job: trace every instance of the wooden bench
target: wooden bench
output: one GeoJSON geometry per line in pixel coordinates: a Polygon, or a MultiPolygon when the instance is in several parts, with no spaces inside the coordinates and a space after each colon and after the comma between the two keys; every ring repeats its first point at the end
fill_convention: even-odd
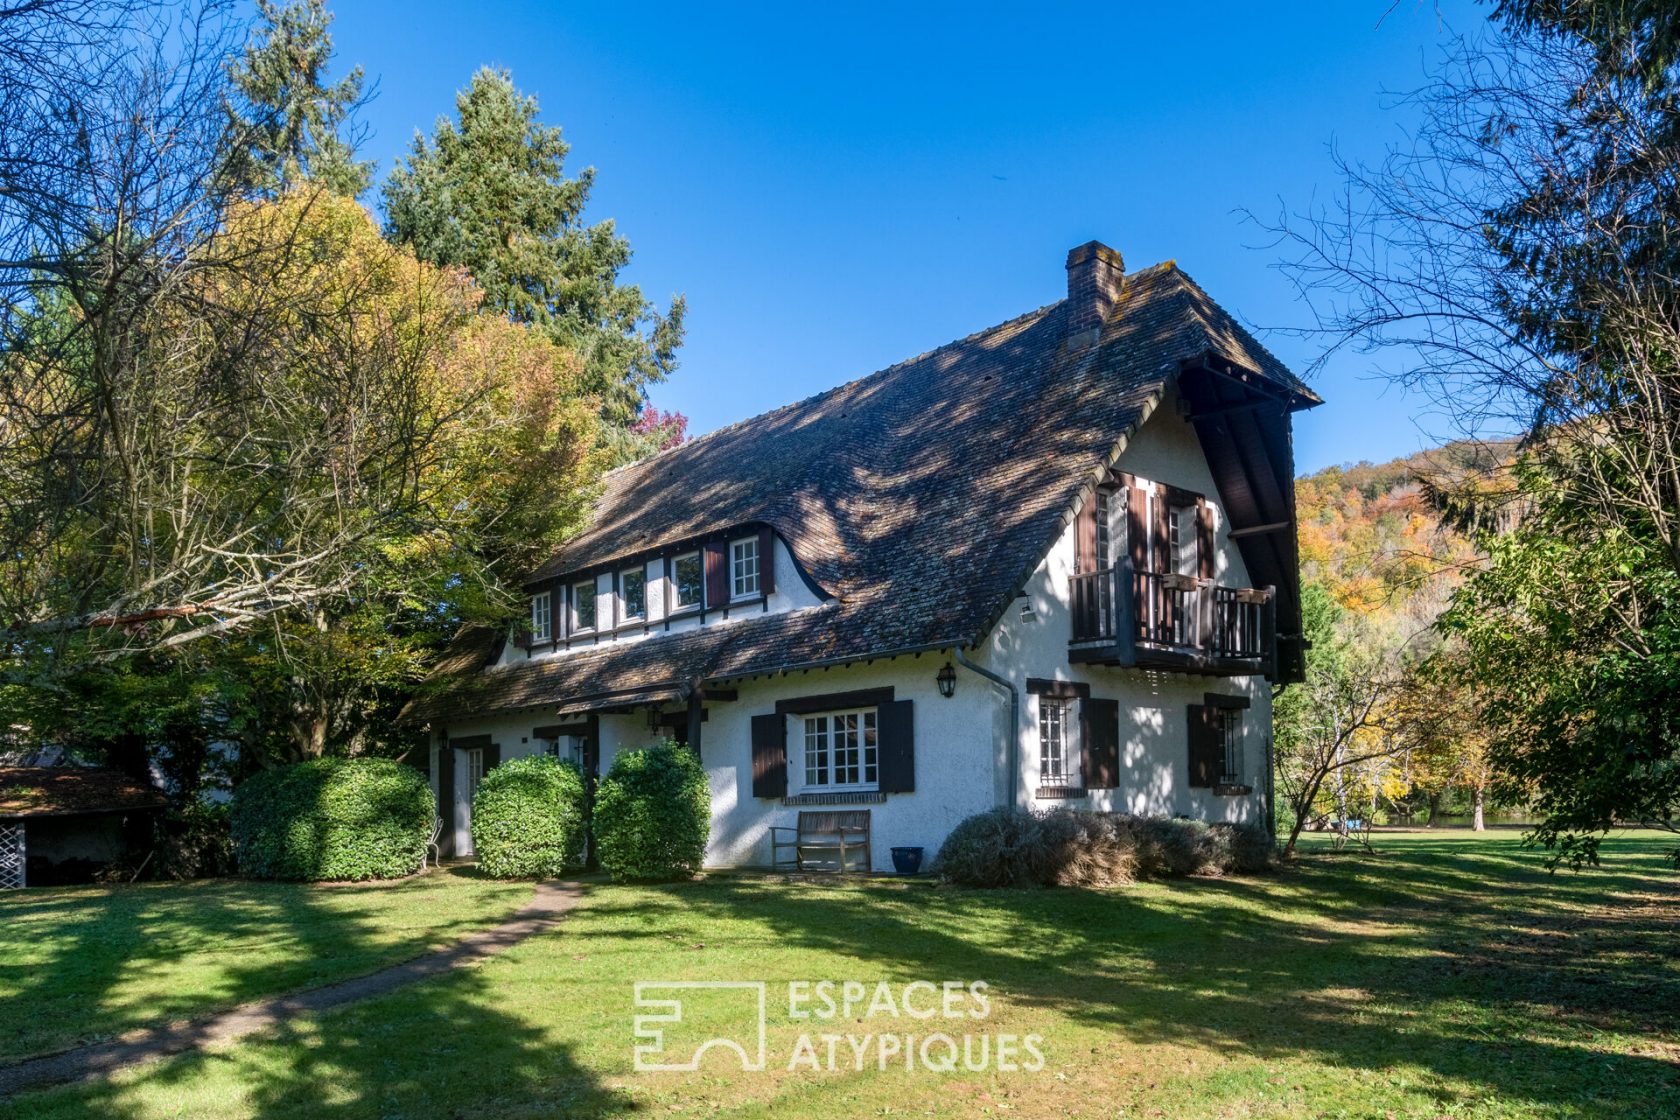
{"type": "Polygon", "coordinates": [[[870,810],[836,810],[832,811],[800,811],[796,827],[771,826],[772,863],[777,867],[792,866],[801,872],[817,870],[839,872],[854,870],[871,871],[870,810]],[[793,852],[791,861],[781,854],[787,851],[793,852]],[[862,860],[858,867],[850,866],[862,860]]]}

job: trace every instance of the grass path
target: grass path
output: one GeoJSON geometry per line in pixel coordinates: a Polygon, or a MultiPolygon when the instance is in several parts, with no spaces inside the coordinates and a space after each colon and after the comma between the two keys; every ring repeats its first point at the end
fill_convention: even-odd
{"type": "MultiPolygon", "coordinates": [[[[1117,891],[972,892],[888,883],[795,885],[739,875],[668,887],[595,887],[565,924],[482,964],[349,1008],[282,1024],[272,1036],[117,1074],[107,1081],[18,1097],[0,1117],[224,1120],[294,1117],[854,1116],[1267,1118],[1344,1117],[1420,1120],[1674,1120],[1680,1107],[1680,880],[1660,859],[1661,839],[1628,834],[1606,844],[1604,870],[1551,876],[1511,833],[1386,836],[1376,858],[1311,848],[1297,869],[1275,877],[1144,885],[1117,891]],[[1044,1070],[935,1073],[896,1065],[789,1070],[800,1034],[926,1032],[926,1024],[864,1014],[818,1024],[789,1015],[787,982],[986,980],[992,993],[983,1033],[1043,1036],[1044,1070]],[[637,1073],[632,1067],[633,984],[638,980],[764,980],[769,988],[768,1069],[749,1073],[717,1051],[694,1073],[637,1073]]],[[[675,1052],[739,1021],[725,1004],[697,1001],[669,1044],[675,1052]]]]}

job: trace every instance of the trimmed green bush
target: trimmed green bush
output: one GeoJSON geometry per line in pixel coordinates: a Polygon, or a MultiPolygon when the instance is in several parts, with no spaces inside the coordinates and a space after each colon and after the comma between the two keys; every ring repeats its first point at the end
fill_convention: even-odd
{"type": "Polygon", "coordinates": [[[421,868],[435,815],[435,801],[424,776],[414,769],[389,759],[322,759],[254,774],[235,790],[231,809],[234,853],[240,873],[263,878],[315,881],[386,879],[412,875],[421,868]]]}
{"type": "Polygon", "coordinates": [[[547,755],[533,755],[504,761],[485,774],[474,797],[471,828],[473,848],[481,871],[495,878],[549,878],[581,863],[585,812],[583,778],[578,768],[547,755]]]}
{"type": "Polygon", "coordinates": [[[1223,875],[1228,873],[1264,871],[1271,866],[1272,840],[1263,825],[1210,824],[1188,819],[1149,818],[1120,813],[1092,813],[1061,809],[1042,814],[998,807],[969,817],[954,827],[941,848],[935,866],[946,881],[975,887],[1074,886],[1108,886],[1144,878],[1223,875]]]}
{"type": "Polygon", "coordinates": [[[694,754],[686,747],[669,741],[639,750],[620,750],[597,790],[593,821],[597,855],[603,868],[617,880],[657,880],[691,877],[702,865],[710,829],[710,792],[708,779],[694,754]]]}

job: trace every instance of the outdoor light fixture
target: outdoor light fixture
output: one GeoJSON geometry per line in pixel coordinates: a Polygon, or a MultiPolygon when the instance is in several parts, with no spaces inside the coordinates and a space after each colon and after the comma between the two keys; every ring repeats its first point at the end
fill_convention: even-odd
{"type": "Polygon", "coordinates": [[[940,695],[948,699],[954,695],[956,677],[954,666],[948,661],[939,671],[936,678],[940,695]]]}

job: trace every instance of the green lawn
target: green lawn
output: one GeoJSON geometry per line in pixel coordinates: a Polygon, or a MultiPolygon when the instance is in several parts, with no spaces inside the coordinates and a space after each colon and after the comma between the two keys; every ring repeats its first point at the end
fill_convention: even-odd
{"type": "Polygon", "coordinates": [[[215,880],[184,884],[143,884],[114,888],[78,887],[0,894],[0,1062],[106,1037],[140,1025],[200,1014],[254,999],[367,973],[501,919],[530,898],[530,885],[494,883],[455,874],[436,874],[392,884],[350,887],[215,880]]]}
{"type": "MultiPolygon", "coordinates": [[[[1377,858],[1310,847],[1300,867],[1274,877],[1148,885],[1113,891],[972,892],[888,883],[809,885],[730,875],[667,888],[596,887],[565,925],[483,964],[359,1006],[290,1025],[281,1036],[121,1073],[108,1081],[22,1097],[0,1111],[14,1117],[332,1117],[808,1116],[1445,1117],[1460,1119],[1539,1117],[1672,1120],[1680,1114],[1680,881],[1658,857],[1670,840],[1626,835],[1606,843],[1604,870],[1549,876],[1513,833],[1383,836],[1377,858]],[[801,1032],[928,1033],[928,1023],[877,1017],[817,1024],[789,1019],[783,984],[823,979],[988,981],[993,998],[981,1032],[1042,1035],[1045,1069],[1009,1073],[852,1070],[842,1045],[837,1072],[786,1069],[801,1032]],[[713,1052],[698,1073],[636,1073],[632,1068],[632,984],[638,980],[766,980],[770,986],[769,1070],[745,1074],[732,1055],[713,1052]]],[[[698,996],[672,1045],[724,1017],[698,996]]],[[[275,887],[225,885],[257,901],[275,887]]],[[[470,881],[445,880],[447,890],[470,893],[470,881]]]]}

